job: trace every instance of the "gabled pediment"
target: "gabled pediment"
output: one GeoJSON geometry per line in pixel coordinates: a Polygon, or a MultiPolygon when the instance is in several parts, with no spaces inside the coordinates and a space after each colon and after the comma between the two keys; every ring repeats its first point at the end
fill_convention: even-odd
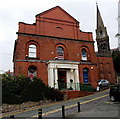
{"type": "Polygon", "coordinates": [[[77,23],[75,22],[79,22],[64,10],[60,7],[59,6],[55,6],[57,7],[54,7],[48,10],[37,15],[35,16],[37,17],[46,18],[59,20],[72,22],[77,23]]]}

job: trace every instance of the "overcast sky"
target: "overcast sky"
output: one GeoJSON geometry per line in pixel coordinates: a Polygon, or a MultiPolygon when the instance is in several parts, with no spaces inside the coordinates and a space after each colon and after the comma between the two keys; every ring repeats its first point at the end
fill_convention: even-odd
{"type": "MultiPolygon", "coordinates": [[[[0,71],[2,70],[6,71],[10,69],[12,72],[13,70],[13,66],[12,59],[13,57],[14,43],[17,38],[16,32],[18,31],[18,22],[33,23],[35,22],[35,15],[45,11],[49,9],[58,5],[80,22],[80,29],[83,31],[89,32],[93,32],[93,37],[95,41],[96,18],[96,0],[1,0],[0,7],[0,16],[1,14],[0,21],[0,71]]],[[[118,45],[118,41],[116,37],[115,36],[117,33],[118,29],[117,25],[118,7],[118,0],[97,0],[99,8],[104,24],[107,28],[108,34],[110,38],[110,47],[115,49],[118,45]]]]}

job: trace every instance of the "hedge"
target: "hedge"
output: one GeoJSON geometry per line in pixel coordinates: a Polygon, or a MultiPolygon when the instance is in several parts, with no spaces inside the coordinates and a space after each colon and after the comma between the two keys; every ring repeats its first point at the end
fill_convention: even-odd
{"type": "Polygon", "coordinates": [[[3,103],[12,104],[20,104],[24,102],[31,101],[49,100],[55,101],[53,100],[57,100],[56,101],[62,100],[64,99],[64,95],[60,92],[57,90],[55,90],[51,88],[46,86],[42,81],[42,80],[36,77],[35,76],[32,80],[28,77],[22,76],[13,77],[15,76],[9,76],[4,74],[2,79],[2,101],[3,103]]]}

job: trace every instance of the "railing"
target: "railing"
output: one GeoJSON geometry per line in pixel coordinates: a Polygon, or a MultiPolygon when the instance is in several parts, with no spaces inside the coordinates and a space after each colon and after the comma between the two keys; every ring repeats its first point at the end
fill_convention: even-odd
{"type": "Polygon", "coordinates": [[[56,83],[55,85],[55,89],[62,90],[80,90],[80,83],[65,83],[59,82],[61,83],[56,83]]]}
{"type": "Polygon", "coordinates": [[[62,90],[62,91],[67,90],[76,90],[85,91],[94,92],[95,90],[90,84],[86,84],[74,83],[56,83],[55,85],[55,89],[62,90]]]}
{"type": "Polygon", "coordinates": [[[74,83],[56,83],[55,85],[55,89],[62,90],[62,91],[65,90],[75,90],[86,91],[93,92],[96,90],[90,85],[92,84],[88,84],[74,83]]]}
{"type": "Polygon", "coordinates": [[[80,90],[80,83],[67,83],[68,90],[80,90]]]}

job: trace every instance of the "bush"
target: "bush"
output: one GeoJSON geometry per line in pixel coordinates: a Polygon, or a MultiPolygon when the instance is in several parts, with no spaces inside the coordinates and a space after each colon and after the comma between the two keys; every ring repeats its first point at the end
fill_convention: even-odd
{"type": "Polygon", "coordinates": [[[49,93],[48,91],[49,99],[51,99],[53,101],[57,101],[64,100],[64,94],[58,91],[59,90],[54,90],[53,88],[49,88],[49,93]]]}
{"type": "Polygon", "coordinates": [[[18,104],[29,101],[33,101],[48,100],[54,100],[58,101],[59,100],[63,100],[64,95],[57,90],[55,90],[46,86],[42,81],[42,80],[36,77],[34,77],[32,81],[29,77],[21,76],[14,77],[3,75],[2,82],[2,101],[3,103],[14,104],[18,104]]]}
{"type": "Polygon", "coordinates": [[[84,84],[80,84],[80,90],[83,91],[94,92],[96,90],[90,85],[84,84]]]}

